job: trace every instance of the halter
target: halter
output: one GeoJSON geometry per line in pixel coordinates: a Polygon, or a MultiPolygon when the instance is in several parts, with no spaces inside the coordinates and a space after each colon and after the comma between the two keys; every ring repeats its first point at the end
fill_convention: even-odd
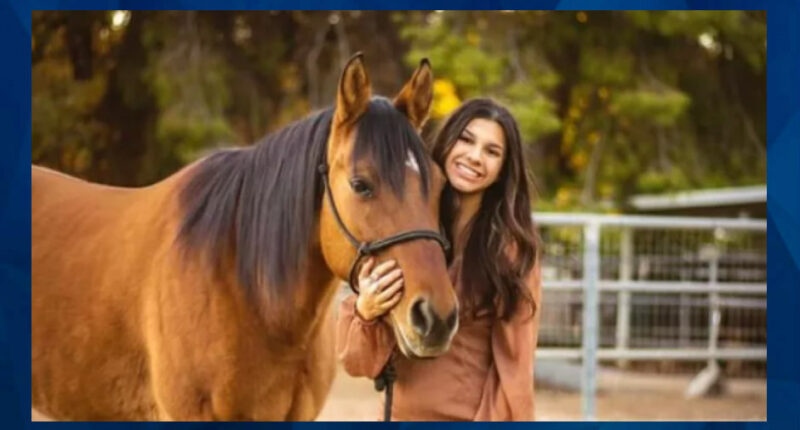
{"type": "Polygon", "coordinates": [[[371,241],[359,241],[350,231],[345,225],[339,214],[337,207],[334,201],[328,178],[328,166],[326,161],[319,165],[318,170],[321,175],[328,201],[331,207],[335,219],[340,229],[348,240],[358,252],[351,265],[348,278],[350,287],[356,295],[359,293],[355,286],[355,280],[356,270],[361,259],[367,256],[400,243],[421,239],[428,239],[435,240],[447,254],[450,246],[449,242],[443,234],[432,230],[412,230],[404,232],[382,239],[371,241]]]}

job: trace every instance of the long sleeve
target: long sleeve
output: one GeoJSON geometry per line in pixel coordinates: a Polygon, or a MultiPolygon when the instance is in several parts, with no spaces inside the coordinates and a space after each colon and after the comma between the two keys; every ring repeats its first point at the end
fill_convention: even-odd
{"type": "Polygon", "coordinates": [[[363,376],[374,378],[378,375],[388,360],[396,344],[396,340],[389,325],[380,318],[370,321],[366,321],[356,314],[355,307],[356,295],[349,295],[340,305],[337,324],[336,347],[338,358],[342,363],[346,372],[352,376],[358,377],[363,376]]]}
{"type": "Polygon", "coordinates": [[[482,421],[529,421],[534,419],[534,405],[533,374],[535,350],[538,337],[539,320],[541,305],[541,267],[537,263],[525,281],[536,304],[536,311],[532,317],[529,312],[519,311],[508,321],[497,321],[492,329],[491,345],[493,362],[486,381],[480,406],[475,419],[482,421]]]}

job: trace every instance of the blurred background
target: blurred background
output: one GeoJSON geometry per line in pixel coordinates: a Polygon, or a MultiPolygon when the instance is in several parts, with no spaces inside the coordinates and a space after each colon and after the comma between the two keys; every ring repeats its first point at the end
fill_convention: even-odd
{"type": "MultiPolygon", "coordinates": [[[[468,11],[340,11],[204,12],[180,11],[34,11],[32,18],[32,162],[97,182],[135,187],[156,182],[217,147],[250,145],[266,134],[332,103],[340,70],[352,53],[363,51],[375,94],[394,96],[423,56],[431,60],[436,78],[432,118],[423,133],[428,136],[463,99],[490,96],[507,105],[520,123],[528,164],[537,181],[536,219],[543,237],[545,294],[537,367],[537,418],[542,419],[766,419],[766,222],[766,83],[766,13],[762,11],[638,11],[632,12],[468,11]]],[[[352,379],[340,372],[321,419],[375,419],[378,399],[369,381],[352,379]]]]}
{"type": "Polygon", "coordinates": [[[99,182],[137,186],[158,181],[210,148],[222,145],[247,145],[275,129],[331,103],[342,64],[352,53],[363,50],[376,93],[393,96],[423,56],[431,59],[437,79],[432,128],[465,98],[488,95],[508,104],[520,123],[540,192],[540,209],[623,209],[632,194],[765,183],[766,173],[766,12],[755,11],[579,12],[299,12],[153,12],[149,11],[35,12],[32,18],[32,161],[99,182]]]}

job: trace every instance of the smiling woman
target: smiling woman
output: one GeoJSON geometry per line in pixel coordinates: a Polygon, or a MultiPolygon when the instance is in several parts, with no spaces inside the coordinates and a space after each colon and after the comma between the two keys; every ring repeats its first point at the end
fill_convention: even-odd
{"type": "MultiPolygon", "coordinates": [[[[340,309],[338,328],[338,352],[346,371],[352,375],[375,377],[389,361],[397,371],[396,390],[390,413],[393,420],[529,420],[533,418],[533,355],[536,343],[538,322],[537,306],[541,295],[538,267],[534,268],[537,244],[531,219],[527,179],[516,122],[505,108],[488,99],[477,99],[466,102],[452,114],[436,137],[433,148],[433,160],[445,171],[448,181],[440,200],[443,226],[455,246],[450,257],[450,274],[459,299],[458,330],[453,337],[450,350],[432,360],[414,360],[392,353],[396,346],[402,349],[387,320],[409,292],[405,286],[409,272],[408,268],[391,260],[381,262],[367,261],[359,276],[360,295],[346,298],[340,309]]],[[[429,328],[430,312],[421,304],[411,308],[411,319],[417,329],[429,328]]]]}
{"type": "Polygon", "coordinates": [[[475,118],[470,121],[457,139],[445,161],[445,170],[451,185],[463,193],[467,194],[482,191],[495,182],[502,166],[505,149],[505,139],[503,129],[498,123],[492,120],[481,118],[475,118]]]}

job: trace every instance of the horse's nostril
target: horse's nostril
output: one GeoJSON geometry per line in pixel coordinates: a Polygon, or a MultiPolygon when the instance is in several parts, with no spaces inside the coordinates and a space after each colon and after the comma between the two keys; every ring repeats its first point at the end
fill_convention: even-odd
{"type": "Polygon", "coordinates": [[[455,308],[447,318],[445,322],[448,331],[452,331],[456,325],[457,324],[458,312],[457,308],[455,308]]]}
{"type": "Polygon", "coordinates": [[[420,298],[412,305],[410,313],[410,320],[413,328],[420,336],[427,336],[431,329],[432,325],[432,321],[429,310],[429,307],[426,300],[420,298]]]}

